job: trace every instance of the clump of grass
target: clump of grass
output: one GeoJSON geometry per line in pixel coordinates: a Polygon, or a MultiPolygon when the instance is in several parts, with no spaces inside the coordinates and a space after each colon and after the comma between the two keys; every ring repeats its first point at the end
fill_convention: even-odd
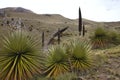
{"type": "Polygon", "coordinates": [[[74,73],[69,73],[71,72],[63,74],[62,74],[55,78],[55,80],[72,80],[77,78],[77,75],[74,73]]]}
{"type": "Polygon", "coordinates": [[[109,39],[108,37],[109,40],[109,43],[116,45],[120,44],[120,34],[114,31],[110,31],[108,34],[109,39]]]}

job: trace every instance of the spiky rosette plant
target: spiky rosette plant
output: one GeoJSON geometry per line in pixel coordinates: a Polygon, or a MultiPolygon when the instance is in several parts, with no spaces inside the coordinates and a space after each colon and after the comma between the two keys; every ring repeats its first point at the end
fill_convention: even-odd
{"type": "Polygon", "coordinates": [[[35,39],[35,37],[28,34],[24,32],[18,31],[16,32],[10,33],[9,35],[5,36],[3,36],[3,43],[2,47],[3,46],[0,51],[0,79],[3,80],[27,80],[31,78],[36,74],[41,73],[42,65],[41,60],[42,62],[41,58],[42,59],[39,45],[39,40],[37,39],[35,39]]]}
{"type": "Polygon", "coordinates": [[[53,78],[57,77],[59,75],[69,71],[69,68],[67,56],[65,50],[63,46],[54,46],[56,47],[51,47],[49,50],[47,57],[46,55],[45,67],[46,65],[45,73],[49,79],[51,76],[53,78]]]}
{"type": "Polygon", "coordinates": [[[103,48],[107,46],[108,42],[108,37],[107,33],[104,29],[99,27],[99,28],[96,29],[93,36],[91,37],[91,41],[93,45],[94,48],[103,48]]]}
{"type": "Polygon", "coordinates": [[[72,44],[68,46],[71,46],[70,50],[71,48],[71,52],[69,54],[71,55],[70,60],[73,71],[77,72],[78,74],[80,70],[81,71],[84,71],[90,68],[91,68],[91,67],[93,64],[93,54],[91,52],[91,47],[89,43],[84,41],[75,40],[70,43],[72,44]]]}

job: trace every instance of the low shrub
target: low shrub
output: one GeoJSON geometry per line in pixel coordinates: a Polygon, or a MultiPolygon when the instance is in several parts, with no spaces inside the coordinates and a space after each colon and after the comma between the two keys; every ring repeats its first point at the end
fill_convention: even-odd
{"type": "Polygon", "coordinates": [[[108,34],[109,39],[108,37],[109,40],[109,43],[116,45],[120,44],[120,34],[114,31],[110,31],[108,34]]]}

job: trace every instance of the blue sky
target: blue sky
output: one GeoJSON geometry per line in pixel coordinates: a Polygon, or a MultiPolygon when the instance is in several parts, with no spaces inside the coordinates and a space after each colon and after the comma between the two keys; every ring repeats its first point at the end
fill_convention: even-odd
{"type": "Polygon", "coordinates": [[[81,7],[82,15],[83,18],[89,19],[95,21],[120,21],[120,0],[0,0],[0,8],[9,7],[21,7],[29,9],[35,12],[35,13],[42,14],[60,14],[66,17],[71,19],[75,19],[78,18],[78,10],[79,6],[81,7]]]}

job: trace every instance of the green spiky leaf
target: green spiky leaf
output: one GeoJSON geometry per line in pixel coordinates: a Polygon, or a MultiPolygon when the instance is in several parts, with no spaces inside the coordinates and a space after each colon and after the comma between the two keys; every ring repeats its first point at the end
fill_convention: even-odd
{"type": "Polygon", "coordinates": [[[47,75],[47,77],[55,77],[59,75],[68,71],[69,71],[67,59],[67,56],[65,50],[63,46],[58,46],[50,48],[49,52],[46,58],[47,59],[45,65],[46,65],[46,69],[45,72],[47,75]]]}
{"type": "Polygon", "coordinates": [[[42,59],[39,45],[40,45],[38,41],[40,40],[35,39],[34,36],[32,36],[24,32],[18,31],[15,32],[11,33],[3,38],[3,46],[0,52],[0,79],[3,80],[28,80],[28,79],[33,77],[35,73],[36,74],[37,74],[41,72],[42,65],[41,60],[42,59]]]}

